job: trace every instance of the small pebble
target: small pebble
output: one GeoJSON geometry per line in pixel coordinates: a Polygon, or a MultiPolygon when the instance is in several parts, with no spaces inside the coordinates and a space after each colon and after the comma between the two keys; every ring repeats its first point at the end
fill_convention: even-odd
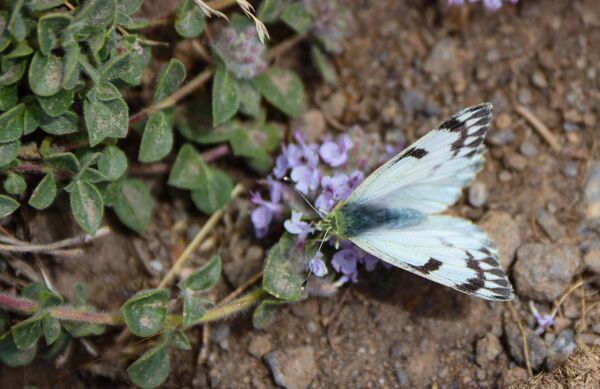
{"type": "MultiPolygon", "coordinates": [[[[503,351],[502,346],[500,341],[498,337],[491,333],[488,333],[486,336],[478,340],[476,344],[476,361],[479,366],[484,367],[488,365],[492,361],[503,351]]],[[[486,377],[478,379],[485,379],[486,377]]]]}
{"type": "Polygon", "coordinates": [[[586,270],[600,275],[600,248],[593,248],[584,254],[583,260],[586,270]]]}
{"type": "Polygon", "coordinates": [[[581,261],[578,246],[562,244],[527,243],[517,249],[517,259],[513,268],[514,284],[519,295],[524,298],[529,298],[543,302],[551,302],[560,297],[570,284],[574,276],[580,273],[583,267],[581,261]]]}
{"type": "Polygon", "coordinates": [[[538,154],[538,150],[536,145],[533,143],[528,141],[524,141],[520,146],[520,152],[525,156],[530,157],[534,157],[538,154]]]}
{"type": "Polygon", "coordinates": [[[596,160],[592,166],[584,188],[584,196],[587,204],[586,215],[586,219],[595,223],[600,223],[600,161],[596,160]]]}
{"type": "Polygon", "coordinates": [[[478,208],[483,206],[486,202],[488,196],[488,192],[487,187],[484,183],[476,181],[472,184],[469,189],[468,194],[468,199],[470,204],[474,207],[478,208]]]}
{"type": "Polygon", "coordinates": [[[486,138],[488,143],[495,146],[502,146],[510,144],[515,138],[514,132],[510,129],[501,129],[503,130],[496,131],[492,133],[486,138]]]}
{"type": "Polygon", "coordinates": [[[252,338],[248,347],[248,352],[253,356],[257,358],[261,358],[269,352],[271,351],[271,343],[267,336],[259,335],[252,338]]]}
{"type": "Polygon", "coordinates": [[[272,373],[275,383],[280,386],[287,389],[304,389],[308,387],[317,374],[317,366],[314,357],[314,350],[311,346],[307,346],[280,351],[281,350],[274,351],[266,355],[265,361],[272,373]]]}
{"type": "Polygon", "coordinates": [[[540,89],[545,89],[548,87],[548,83],[546,78],[544,74],[540,71],[534,71],[533,75],[532,76],[532,84],[540,89]]]}
{"type": "Polygon", "coordinates": [[[504,158],[504,162],[507,167],[512,169],[516,171],[522,171],[526,168],[527,164],[527,159],[522,155],[514,153],[514,154],[507,155],[505,159],[504,158]]]}
{"type": "Polygon", "coordinates": [[[572,161],[568,161],[562,168],[562,172],[566,177],[573,178],[577,176],[578,171],[577,164],[572,161]]]}
{"type": "Polygon", "coordinates": [[[546,362],[547,367],[550,371],[557,367],[569,357],[577,348],[577,344],[575,343],[574,334],[571,329],[565,329],[559,334],[557,338],[548,349],[548,354],[546,362]]]}
{"type": "MultiPolygon", "coordinates": [[[[504,331],[510,354],[518,364],[525,366],[525,361],[523,355],[523,344],[520,329],[511,321],[507,321],[504,327],[504,331]]],[[[532,367],[535,371],[541,367],[548,352],[547,346],[541,337],[526,329],[526,335],[529,348],[529,359],[532,367]]]]}
{"type": "Polygon", "coordinates": [[[564,230],[563,228],[553,214],[545,210],[541,209],[536,214],[536,220],[538,224],[550,239],[554,242],[559,241],[564,234],[564,230]]]}
{"type": "Polygon", "coordinates": [[[512,121],[511,116],[507,113],[502,113],[497,117],[496,122],[497,128],[502,129],[507,129],[512,126],[512,121]]]}
{"type": "Polygon", "coordinates": [[[396,370],[395,373],[396,379],[397,379],[400,386],[407,386],[409,382],[408,376],[402,371],[400,370],[396,370]]]}
{"type": "Polygon", "coordinates": [[[505,170],[502,170],[499,174],[499,176],[498,177],[501,182],[507,182],[511,180],[512,178],[512,174],[509,172],[505,170]]]}

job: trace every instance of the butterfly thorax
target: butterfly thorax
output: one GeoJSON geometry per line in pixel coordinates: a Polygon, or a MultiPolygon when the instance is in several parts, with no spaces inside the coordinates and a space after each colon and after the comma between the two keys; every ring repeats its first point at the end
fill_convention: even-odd
{"type": "Polygon", "coordinates": [[[407,208],[394,209],[379,205],[367,203],[359,203],[350,201],[340,203],[318,224],[317,229],[324,230],[330,229],[334,235],[343,238],[351,238],[374,229],[381,228],[403,228],[418,224],[426,217],[422,213],[416,210],[407,208]]]}

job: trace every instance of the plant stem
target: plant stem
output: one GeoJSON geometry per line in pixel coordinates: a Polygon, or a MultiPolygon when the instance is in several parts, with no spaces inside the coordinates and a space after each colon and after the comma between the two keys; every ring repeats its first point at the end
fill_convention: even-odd
{"type": "MultiPolygon", "coordinates": [[[[125,323],[123,316],[119,313],[114,313],[98,312],[82,310],[68,306],[59,306],[46,309],[54,317],[60,320],[114,326],[123,326],[125,323]]],[[[183,328],[188,329],[194,326],[227,318],[233,314],[240,312],[258,303],[267,292],[260,288],[234,301],[209,309],[204,316],[195,322],[183,328]]],[[[28,316],[32,316],[41,310],[39,304],[32,300],[4,293],[0,293],[0,309],[28,316]]],[[[179,315],[169,315],[167,319],[169,325],[177,326],[181,324],[183,318],[179,315]]]]}

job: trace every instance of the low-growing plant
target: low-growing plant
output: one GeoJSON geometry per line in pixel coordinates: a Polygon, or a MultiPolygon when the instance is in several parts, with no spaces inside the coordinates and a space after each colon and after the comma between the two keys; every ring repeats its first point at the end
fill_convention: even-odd
{"type": "MultiPolygon", "coordinates": [[[[163,44],[147,38],[144,33],[160,23],[135,16],[143,0],[90,0],[69,2],[61,0],[4,0],[0,13],[0,175],[4,184],[0,190],[0,218],[6,218],[23,206],[43,211],[65,196],[75,221],[91,237],[99,231],[107,207],[130,229],[142,235],[152,218],[153,198],[147,183],[135,175],[138,171],[168,172],[167,185],[190,192],[192,203],[203,213],[212,214],[207,224],[214,223],[232,196],[239,193],[229,175],[210,162],[230,153],[261,174],[271,171],[284,124],[272,118],[295,117],[301,110],[305,101],[302,79],[290,69],[272,65],[273,60],[302,40],[307,42],[315,67],[327,83],[337,83],[337,74],[329,56],[342,50],[341,41],[349,22],[348,13],[334,3],[324,5],[316,1],[264,0],[256,12],[246,0],[219,1],[220,9],[237,3],[245,15],[231,14],[227,22],[215,22],[217,34],[206,39],[210,47],[203,57],[204,69],[191,78],[183,62],[172,58],[155,77],[150,101],[140,102],[135,91],[145,84],[142,77],[153,58],[152,47],[163,44]],[[265,44],[268,33],[264,23],[287,25],[286,39],[268,48],[265,44]],[[183,100],[211,80],[211,89],[195,98],[183,100]]],[[[131,335],[151,339],[152,347],[131,364],[127,370],[132,381],[142,388],[157,387],[169,374],[168,347],[191,349],[185,331],[194,326],[221,319],[256,305],[252,320],[257,329],[268,325],[278,305],[304,299],[310,289],[304,288],[304,268],[289,259],[306,255],[288,233],[269,252],[260,287],[240,297],[216,305],[207,293],[221,277],[221,258],[215,257],[178,284],[178,292],[174,299],[168,288],[179,267],[171,269],[158,289],[139,291],[123,304],[119,313],[99,312],[86,301],[83,285],[75,286],[73,301],[68,302],[47,283],[32,283],[21,290],[19,296],[0,292],[0,361],[9,366],[25,366],[37,356],[48,360],[61,354],[73,338],[103,335],[109,327],[125,327],[131,335]],[[172,300],[180,301],[181,310],[176,313],[170,309],[172,300]]],[[[182,39],[194,39],[202,36],[210,16],[226,16],[214,5],[197,0],[181,0],[172,19],[172,26],[182,39]]]]}

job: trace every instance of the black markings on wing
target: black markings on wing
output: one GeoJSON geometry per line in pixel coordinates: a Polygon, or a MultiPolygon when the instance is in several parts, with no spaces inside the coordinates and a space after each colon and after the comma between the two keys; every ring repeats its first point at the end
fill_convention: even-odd
{"type": "Polygon", "coordinates": [[[406,150],[406,151],[402,156],[400,159],[408,157],[413,157],[418,159],[422,158],[428,154],[428,151],[422,148],[416,147],[413,146],[406,150]]]}
{"type": "Polygon", "coordinates": [[[420,266],[408,265],[412,268],[416,271],[417,271],[425,275],[429,275],[430,273],[438,270],[442,266],[442,262],[433,258],[431,258],[423,265],[420,266]]]}
{"type": "Polygon", "coordinates": [[[457,289],[470,294],[475,294],[480,293],[482,289],[492,292],[494,298],[501,300],[507,300],[511,299],[512,293],[512,288],[504,272],[501,268],[498,261],[492,255],[489,249],[483,247],[478,250],[479,252],[490,254],[486,257],[478,260],[474,258],[473,254],[468,251],[465,252],[466,256],[466,266],[475,272],[475,276],[469,279],[465,282],[456,286],[457,289]],[[490,267],[483,268],[482,263],[486,264],[490,267]]]}
{"type": "Polygon", "coordinates": [[[451,145],[451,150],[454,156],[458,155],[461,149],[465,148],[472,149],[464,155],[469,158],[474,155],[480,150],[480,146],[484,139],[491,120],[491,104],[483,104],[477,106],[468,108],[451,117],[439,126],[439,130],[446,130],[450,132],[458,133],[459,137],[451,145]]]}

